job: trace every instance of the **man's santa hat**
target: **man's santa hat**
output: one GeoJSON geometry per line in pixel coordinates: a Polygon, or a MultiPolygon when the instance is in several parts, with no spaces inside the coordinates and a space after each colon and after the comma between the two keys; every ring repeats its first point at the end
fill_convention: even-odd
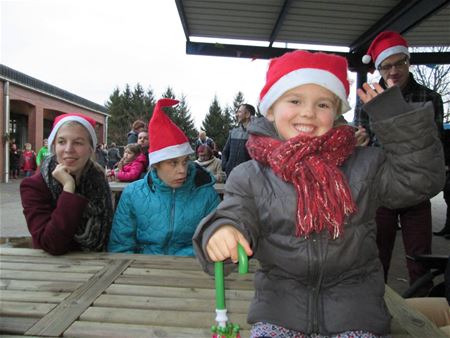
{"type": "Polygon", "coordinates": [[[155,106],[152,117],[149,123],[149,134],[150,138],[149,157],[149,164],[152,165],[168,159],[176,158],[182,156],[193,154],[194,152],[191,147],[188,139],[181,129],[170,120],[164,112],[162,108],[165,107],[170,107],[180,102],[178,100],[170,99],[159,99],[155,106]]]}
{"type": "Polygon", "coordinates": [[[399,33],[391,31],[386,31],[379,34],[372,42],[367,51],[366,55],[363,56],[362,61],[364,64],[368,64],[372,61],[374,62],[375,68],[378,68],[379,66],[384,60],[392,55],[402,53],[409,57],[410,55],[408,50],[408,46],[407,42],[399,33]]]}
{"type": "Polygon", "coordinates": [[[349,92],[349,83],[347,77],[347,60],[343,57],[332,54],[318,52],[314,53],[298,50],[283,55],[270,61],[266,77],[266,83],[260,93],[259,108],[260,112],[265,116],[270,107],[286,92],[301,85],[308,84],[317,84],[329,90],[337,96],[341,102],[341,114],[346,112],[351,109],[347,99],[349,92]]]}
{"type": "Polygon", "coordinates": [[[68,114],[63,114],[56,117],[54,121],[52,130],[48,138],[48,146],[51,151],[52,145],[54,141],[58,131],[66,122],[72,121],[77,122],[83,126],[88,132],[90,136],[92,142],[91,144],[94,150],[96,148],[97,140],[95,129],[96,122],[93,118],[77,113],[72,113],[68,114]]]}

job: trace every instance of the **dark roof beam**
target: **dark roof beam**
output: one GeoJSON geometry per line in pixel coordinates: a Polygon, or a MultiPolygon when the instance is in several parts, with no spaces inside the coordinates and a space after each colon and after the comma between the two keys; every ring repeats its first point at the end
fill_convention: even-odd
{"type": "Polygon", "coordinates": [[[418,0],[414,1],[408,0],[403,0],[366,31],[362,34],[353,42],[349,46],[351,53],[359,54],[362,55],[368,47],[371,41],[381,32],[387,30],[399,31],[402,34],[406,32],[443,7],[449,4],[450,0],[435,0],[431,1],[427,0],[418,0]]]}
{"type": "Polygon", "coordinates": [[[277,37],[280,30],[281,29],[289,9],[292,3],[292,0],[285,0],[283,5],[276,22],[272,30],[269,40],[269,47],[273,47],[272,46],[277,37]]]}
{"type": "Polygon", "coordinates": [[[190,41],[190,34],[187,22],[186,15],[182,1],[183,0],[175,0],[178,11],[182,25],[185,36],[186,37],[186,41],[190,41]]]}

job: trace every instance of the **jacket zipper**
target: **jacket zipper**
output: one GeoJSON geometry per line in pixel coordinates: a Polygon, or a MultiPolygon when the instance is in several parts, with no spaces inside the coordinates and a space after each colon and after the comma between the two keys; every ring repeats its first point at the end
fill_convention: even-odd
{"type": "Polygon", "coordinates": [[[319,309],[319,293],[321,284],[322,276],[322,266],[323,262],[321,254],[321,242],[317,233],[312,240],[313,249],[314,253],[313,255],[315,258],[314,264],[317,268],[313,269],[312,287],[311,291],[312,295],[312,305],[311,303],[312,309],[312,333],[319,333],[319,317],[318,313],[319,309]]]}
{"type": "Polygon", "coordinates": [[[169,254],[169,248],[168,246],[170,242],[173,233],[174,223],[175,201],[175,193],[176,193],[175,189],[172,189],[171,209],[170,216],[169,228],[167,236],[166,235],[166,240],[164,244],[164,254],[167,255],[169,254]]]}

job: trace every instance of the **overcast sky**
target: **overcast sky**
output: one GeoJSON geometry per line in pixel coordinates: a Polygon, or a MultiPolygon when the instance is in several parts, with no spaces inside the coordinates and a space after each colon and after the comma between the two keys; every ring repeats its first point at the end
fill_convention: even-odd
{"type": "Polygon", "coordinates": [[[1,41],[0,60],[2,64],[97,103],[104,105],[116,86],[122,90],[127,83],[133,88],[139,82],[145,89],[152,88],[157,99],[170,85],[178,97],[184,94],[197,127],[201,124],[216,94],[222,107],[232,103],[234,95],[240,90],[249,104],[257,105],[259,92],[264,83],[267,60],[257,60],[187,55],[185,51],[185,37],[174,0],[1,0],[1,41]]]}

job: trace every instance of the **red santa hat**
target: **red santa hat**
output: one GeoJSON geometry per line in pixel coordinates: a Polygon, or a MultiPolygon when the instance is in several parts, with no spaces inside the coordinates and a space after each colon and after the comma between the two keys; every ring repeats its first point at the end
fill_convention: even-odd
{"type": "Polygon", "coordinates": [[[392,55],[402,53],[409,57],[410,55],[408,50],[408,46],[407,42],[399,33],[391,31],[386,31],[379,34],[372,42],[367,51],[366,55],[363,56],[362,61],[364,64],[368,64],[372,61],[374,62],[375,68],[378,68],[379,66],[384,60],[392,55]]]}
{"type": "Polygon", "coordinates": [[[265,115],[274,102],[286,92],[301,85],[308,84],[317,84],[329,90],[337,96],[341,102],[341,114],[346,112],[351,109],[347,99],[349,92],[349,83],[347,77],[347,60],[343,57],[332,54],[318,52],[314,53],[298,50],[284,54],[280,57],[271,60],[266,75],[266,83],[260,93],[259,108],[261,114],[265,115]]]}
{"type": "Polygon", "coordinates": [[[178,100],[170,99],[159,99],[155,106],[152,117],[149,123],[149,134],[150,138],[149,157],[149,164],[152,165],[165,160],[187,155],[194,153],[193,149],[191,147],[188,139],[181,129],[170,120],[164,112],[162,108],[165,107],[170,107],[180,102],[178,100]]]}
{"type": "Polygon", "coordinates": [[[95,129],[96,122],[93,118],[77,113],[71,113],[69,114],[63,114],[56,117],[54,121],[52,130],[48,138],[48,145],[49,149],[52,149],[52,145],[55,139],[57,133],[61,126],[70,121],[74,121],[80,123],[88,132],[91,138],[92,144],[91,144],[94,149],[96,148],[97,140],[95,129]]]}

